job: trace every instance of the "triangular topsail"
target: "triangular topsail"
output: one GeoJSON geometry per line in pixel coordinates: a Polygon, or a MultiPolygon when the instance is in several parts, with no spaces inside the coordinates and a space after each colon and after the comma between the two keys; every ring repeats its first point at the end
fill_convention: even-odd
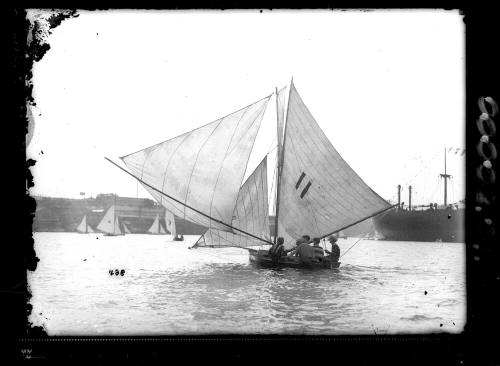
{"type": "MultiPolygon", "coordinates": [[[[296,91],[295,87],[291,84],[287,111],[284,144],[284,154],[280,188],[279,228],[282,228],[295,239],[305,234],[311,237],[321,237],[365,218],[391,206],[369,187],[340,156],[312,116],[296,91]]],[[[278,232],[279,237],[283,234],[278,232]]]]}
{"type": "MultiPolygon", "coordinates": [[[[262,118],[270,97],[269,96],[257,102],[227,116],[187,133],[123,157],[123,161],[133,174],[151,186],[209,216],[230,225],[240,186],[243,179],[247,164],[262,118]]],[[[162,195],[144,184],[150,194],[169,211],[175,215],[192,222],[219,230],[232,231],[226,226],[216,222],[162,195]]]]}
{"type": "MultiPolygon", "coordinates": [[[[267,156],[247,179],[240,189],[232,221],[232,226],[259,237],[269,239],[268,197],[267,190],[267,156]]],[[[241,234],[234,234],[214,229],[209,229],[198,241],[194,246],[227,247],[240,247],[259,246],[264,243],[247,235],[241,234]]]]}

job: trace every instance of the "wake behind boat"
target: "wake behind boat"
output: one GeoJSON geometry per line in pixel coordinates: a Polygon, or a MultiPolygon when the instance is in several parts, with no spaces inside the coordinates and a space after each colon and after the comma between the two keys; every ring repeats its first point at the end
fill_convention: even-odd
{"type": "MultiPolygon", "coordinates": [[[[302,258],[285,256],[271,260],[267,250],[256,250],[251,247],[276,244],[277,238],[282,236],[285,248],[292,249],[296,239],[306,234],[314,238],[323,239],[393,207],[369,187],[340,156],[303,103],[292,82],[290,86],[276,91],[277,129],[277,165],[273,168],[277,177],[276,189],[273,195],[275,210],[275,233],[269,233],[269,210],[267,176],[267,155],[243,184],[247,164],[265,111],[271,95],[222,118],[194,130],[131,154],[121,157],[129,171],[113,163],[137,179],[154,198],[171,213],[186,220],[205,226],[207,230],[193,247],[239,247],[249,250],[250,261],[261,265],[280,266],[309,267],[302,258]]],[[[339,264],[325,259],[324,268],[336,268],[339,264]]]]}

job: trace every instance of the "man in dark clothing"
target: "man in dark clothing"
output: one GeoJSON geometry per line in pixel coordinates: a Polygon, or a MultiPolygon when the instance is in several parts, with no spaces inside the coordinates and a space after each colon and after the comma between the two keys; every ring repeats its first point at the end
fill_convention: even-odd
{"type": "Polygon", "coordinates": [[[284,244],[284,240],[282,237],[278,237],[277,239],[277,243],[274,245],[273,245],[269,251],[269,255],[274,259],[278,259],[282,256],[284,255],[285,251],[284,244]]]}
{"type": "Polygon", "coordinates": [[[331,251],[326,250],[327,253],[330,254],[330,260],[333,264],[333,262],[338,262],[338,260],[340,256],[340,249],[336,242],[337,242],[337,240],[336,236],[332,235],[328,238],[328,239],[332,246],[331,251]]]}

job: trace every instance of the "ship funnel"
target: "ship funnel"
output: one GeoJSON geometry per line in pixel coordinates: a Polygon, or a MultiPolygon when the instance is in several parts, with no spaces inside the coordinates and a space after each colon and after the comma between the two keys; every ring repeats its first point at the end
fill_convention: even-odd
{"type": "Polygon", "coordinates": [[[412,196],[411,198],[412,192],[412,186],[410,185],[408,189],[409,191],[409,209],[411,212],[411,200],[412,196]]]}
{"type": "Polygon", "coordinates": [[[398,209],[402,208],[401,207],[401,185],[399,185],[397,186],[398,192],[398,209]]]}

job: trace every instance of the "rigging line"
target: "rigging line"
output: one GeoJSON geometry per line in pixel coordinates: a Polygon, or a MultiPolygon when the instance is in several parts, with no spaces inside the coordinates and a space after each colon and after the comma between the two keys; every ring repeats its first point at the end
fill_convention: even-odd
{"type": "Polygon", "coordinates": [[[247,232],[234,227],[220,220],[213,218],[206,214],[182,202],[163,192],[143,181],[128,171],[111,160],[105,156],[105,159],[129,175],[140,181],[143,184],[147,186],[151,189],[182,205],[207,218],[232,229],[240,232],[251,237],[269,244],[274,244],[261,238],[247,232]]]}
{"type": "Polygon", "coordinates": [[[321,239],[334,234],[341,231],[353,226],[361,222],[377,215],[388,210],[397,206],[398,206],[398,204],[394,204],[379,211],[353,223],[336,230],[328,234],[321,237],[320,239],[321,239]]]}
{"type": "Polygon", "coordinates": [[[364,238],[359,238],[358,241],[355,242],[348,250],[343,253],[345,254],[343,254],[338,258],[340,259],[351,249],[359,242],[364,238]]]}

